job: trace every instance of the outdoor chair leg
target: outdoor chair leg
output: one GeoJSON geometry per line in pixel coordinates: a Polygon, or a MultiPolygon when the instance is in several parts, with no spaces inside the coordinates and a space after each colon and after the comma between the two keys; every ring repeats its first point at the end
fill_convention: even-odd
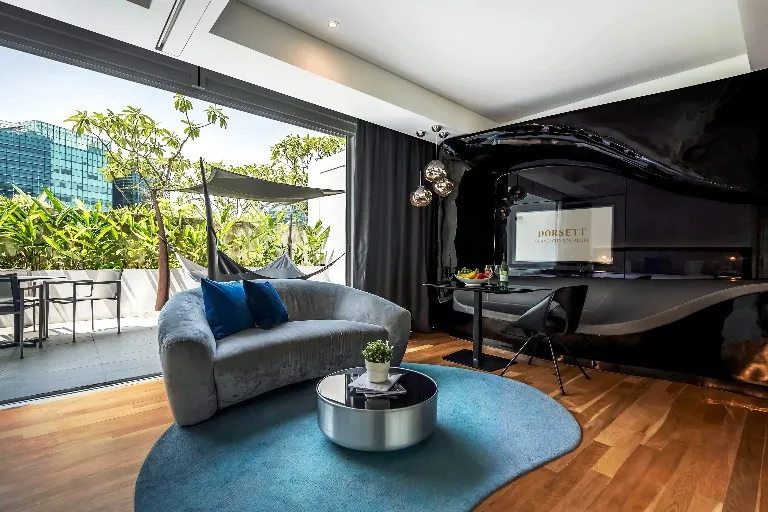
{"type": "Polygon", "coordinates": [[[40,292],[40,296],[39,303],[40,311],[38,317],[38,321],[37,325],[39,337],[38,342],[38,347],[42,347],[46,335],[44,327],[45,311],[45,302],[43,302],[43,291],[41,287],[40,292]]]}
{"type": "Polygon", "coordinates": [[[118,335],[121,331],[121,283],[118,283],[117,292],[117,298],[116,300],[117,304],[116,309],[117,319],[118,335]]]}
{"type": "Polygon", "coordinates": [[[555,367],[561,393],[562,395],[566,395],[563,385],[558,363],[555,355],[551,338],[548,335],[547,338],[555,367]]]}
{"type": "Polygon", "coordinates": [[[48,286],[44,283],[44,287],[40,289],[41,311],[40,319],[41,331],[42,338],[47,340],[48,334],[48,317],[50,305],[48,301],[48,286]]]}
{"type": "Polygon", "coordinates": [[[19,314],[14,316],[14,342],[19,343],[20,353],[20,359],[24,359],[23,342],[23,315],[19,314]]]}
{"type": "Polygon", "coordinates": [[[21,294],[20,301],[20,310],[19,314],[15,320],[18,320],[16,324],[17,328],[17,340],[19,344],[20,352],[20,359],[24,359],[24,336],[23,332],[24,328],[25,310],[24,298],[21,294]]]}
{"type": "Polygon", "coordinates": [[[74,343],[76,342],[75,335],[76,309],[76,306],[77,302],[73,297],[72,306],[72,317],[73,315],[72,324],[72,342],[74,343]]]}
{"type": "Polygon", "coordinates": [[[94,315],[94,301],[92,300],[90,301],[91,311],[92,329],[93,332],[95,330],[94,315]]]}
{"type": "Polygon", "coordinates": [[[515,362],[517,358],[520,354],[525,348],[532,339],[538,335],[534,334],[524,343],[515,355],[509,362],[505,367],[499,376],[503,376],[510,366],[515,362]]]}

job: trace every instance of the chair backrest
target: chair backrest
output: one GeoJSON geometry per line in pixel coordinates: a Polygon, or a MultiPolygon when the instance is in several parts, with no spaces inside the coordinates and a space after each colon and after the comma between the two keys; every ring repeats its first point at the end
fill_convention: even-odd
{"type": "Polygon", "coordinates": [[[0,299],[3,303],[0,307],[0,309],[7,310],[10,304],[13,311],[18,311],[17,306],[20,302],[20,287],[17,275],[15,274],[2,274],[0,277],[0,299]]]}
{"type": "Polygon", "coordinates": [[[560,323],[564,323],[564,328],[558,330],[555,334],[572,334],[578,328],[588,289],[588,285],[578,285],[559,288],[555,290],[523,314],[513,325],[518,328],[527,329],[543,333],[548,331],[547,324],[548,317],[554,317],[561,318],[560,323]]]}
{"type": "MultiPolygon", "coordinates": [[[[92,298],[98,298],[113,299],[117,297],[118,283],[112,284],[94,284],[93,287],[92,298]]],[[[120,281],[122,276],[123,270],[100,269],[97,273],[94,281],[120,281]]]]}
{"type": "Polygon", "coordinates": [[[554,310],[561,307],[565,317],[565,331],[557,334],[565,335],[574,333],[577,329],[579,325],[588,290],[588,285],[578,285],[559,288],[553,292],[551,301],[559,306],[554,309],[550,309],[550,313],[556,311],[554,310]]]}

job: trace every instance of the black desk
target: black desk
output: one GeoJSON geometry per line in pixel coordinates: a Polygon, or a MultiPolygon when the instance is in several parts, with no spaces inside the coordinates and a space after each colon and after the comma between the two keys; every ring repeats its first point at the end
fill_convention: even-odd
{"type": "Polygon", "coordinates": [[[483,338],[482,331],[482,317],[483,293],[497,294],[527,293],[550,290],[550,288],[517,287],[513,286],[505,290],[487,286],[474,287],[451,285],[443,285],[423,284],[438,289],[454,291],[455,290],[474,292],[473,311],[473,350],[463,349],[443,357],[444,360],[490,372],[499,370],[507,366],[510,360],[500,357],[482,353],[483,338]]]}

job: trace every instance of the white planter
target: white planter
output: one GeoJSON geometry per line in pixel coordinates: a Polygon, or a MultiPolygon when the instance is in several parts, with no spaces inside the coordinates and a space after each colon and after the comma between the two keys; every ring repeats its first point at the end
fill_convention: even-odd
{"type": "Polygon", "coordinates": [[[382,383],[387,381],[390,367],[390,361],[382,363],[378,363],[370,362],[366,360],[365,364],[369,377],[369,381],[373,383],[382,383]]]}

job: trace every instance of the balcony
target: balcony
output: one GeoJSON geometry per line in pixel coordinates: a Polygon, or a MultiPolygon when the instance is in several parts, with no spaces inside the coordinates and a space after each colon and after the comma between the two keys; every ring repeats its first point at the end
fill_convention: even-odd
{"type": "MultiPolygon", "coordinates": [[[[157,319],[156,315],[122,318],[122,332],[118,335],[114,319],[98,319],[92,330],[90,320],[76,322],[77,341],[72,343],[72,323],[50,324],[48,339],[39,347],[24,347],[24,359],[20,359],[19,347],[0,350],[0,404],[13,401],[112,382],[160,374],[161,370],[157,337],[157,319]]],[[[13,341],[12,327],[0,328],[0,341],[13,341]]],[[[35,337],[36,333],[26,329],[25,338],[35,337]]]]}

